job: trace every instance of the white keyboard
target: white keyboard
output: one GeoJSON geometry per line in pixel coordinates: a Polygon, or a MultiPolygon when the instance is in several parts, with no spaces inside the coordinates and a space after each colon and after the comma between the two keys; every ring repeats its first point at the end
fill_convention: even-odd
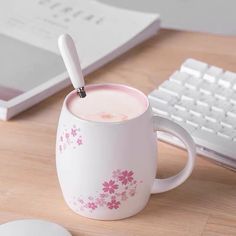
{"type": "MultiPolygon", "coordinates": [[[[168,80],[163,83],[156,89],[150,93],[148,97],[154,113],[172,120],[176,122],[190,133],[194,140],[197,146],[197,152],[217,161],[236,170],[236,73],[225,71],[221,68],[209,65],[203,62],[192,59],[187,59],[181,66],[180,70],[173,73],[168,80]]],[[[159,131],[158,135],[159,139],[166,141],[179,146],[183,147],[182,143],[177,139],[170,135],[159,131]]]]}

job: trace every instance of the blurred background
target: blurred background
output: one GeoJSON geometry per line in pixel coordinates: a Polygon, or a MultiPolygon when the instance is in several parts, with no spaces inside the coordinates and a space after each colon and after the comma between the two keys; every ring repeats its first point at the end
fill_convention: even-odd
{"type": "Polygon", "coordinates": [[[235,12],[236,6],[236,0],[144,0],[146,1],[138,0],[99,0],[102,2],[112,5],[140,11],[160,13],[162,20],[162,27],[166,28],[175,29],[196,31],[200,31],[212,33],[231,35],[236,35],[236,16],[235,12]]]}

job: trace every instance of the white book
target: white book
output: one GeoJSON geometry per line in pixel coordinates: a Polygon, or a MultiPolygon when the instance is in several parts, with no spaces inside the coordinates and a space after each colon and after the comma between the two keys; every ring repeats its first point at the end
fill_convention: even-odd
{"type": "Polygon", "coordinates": [[[0,6],[0,89],[0,119],[7,120],[22,111],[50,96],[70,84],[64,65],[60,57],[57,45],[57,39],[60,34],[65,33],[69,33],[74,38],[81,62],[83,73],[85,75],[99,68],[103,65],[122,54],[131,48],[154,35],[158,32],[160,25],[160,20],[159,15],[155,14],[137,12],[118,8],[106,5],[97,1],[75,0],[24,0],[18,1],[10,0],[8,1],[1,1],[0,6]]]}

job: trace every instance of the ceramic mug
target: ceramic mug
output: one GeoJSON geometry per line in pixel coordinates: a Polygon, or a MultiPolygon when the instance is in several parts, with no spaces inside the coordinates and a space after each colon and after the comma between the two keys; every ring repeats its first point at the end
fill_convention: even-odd
{"type": "Polygon", "coordinates": [[[137,117],[128,120],[117,122],[101,122],[84,120],[72,114],[68,108],[68,102],[72,96],[75,96],[75,90],[66,96],[61,113],[57,132],[56,151],[56,162],[58,177],[64,198],[69,207],[75,212],[83,216],[95,219],[106,220],[112,220],[125,218],[134,215],[143,209],[146,205],[151,194],[163,192],[173,189],[183,183],[190,175],[193,169],[195,161],[195,144],[189,134],[179,125],[165,118],[153,115],[148,99],[141,91],[124,85],[114,84],[105,84],[101,85],[90,85],[86,88],[100,86],[118,86],[120,89],[129,90],[141,96],[147,105],[145,111],[137,117]],[[157,161],[157,151],[156,130],[168,132],[179,138],[185,145],[188,151],[188,159],[185,168],[176,175],[165,179],[156,179],[157,161]]]}

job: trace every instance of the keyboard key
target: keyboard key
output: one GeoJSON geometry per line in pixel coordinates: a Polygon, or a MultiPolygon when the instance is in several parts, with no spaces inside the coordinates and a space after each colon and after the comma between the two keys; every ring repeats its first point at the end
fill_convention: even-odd
{"type": "Polygon", "coordinates": [[[236,73],[231,73],[233,72],[226,71],[219,80],[218,84],[222,86],[223,87],[228,88],[233,87],[233,85],[236,81],[236,73]]]}
{"type": "Polygon", "coordinates": [[[196,128],[199,128],[199,124],[198,123],[193,121],[194,120],[187,120],[186,123],[196,128]]]}
{"type": "Polygon", "coordinates": [[[208,107],[200,105],[195,105],[193,106],[189,109],[191,114],[195,116],[201,117],[208,113],[209,113],[210,109],[208,107]]]}
{"type": "Polygon", "coordinates": [[[192,91],[188,90],[186,91],[182,94],[181,99],[182,100],[184,101],[185,100],[193,102],[194,101],[198,99],[200,94],[198,94],[200,93],[196,91],[192,91]]]}
{"type": "Polygon", "coordinates": [[[205,119],[199,117],[195,117],[193,116],[189,118],[186,120],[186,123],[191,125],[195,127],[196,128],[201,128],[203,125],[204,127],[205,121],[206,123],[205,119]]]}
{"type": "Polygon", "coordinates": [[[209,113],[210,110],[209,107],[205,107],[207,106],[197,104],[196,108],[197,110],[197,111],[201,112],[202,115],[204,115],[208,113],[209,113]]]}
{"type": "Polygon", "coordinates": [[[215,101],[215,98],[209,95],[203,94],[201,94],[197,99],[196,103],[200,105],[206,106],[207,107],[211,107],[213,103],[214,105],[215,101]]]}
{"type": "Polygon", "coordinates": [[[236,104],[236,93],[235,93],[231,95],[229,99],[232,104],[236,104]]]}
{"type": "Polygon", "coordinates": [[[218,131],[217,134],[218,135],[224,138],[229,139],[233,139],[233,134],[232,129],[225,127],[224,128],[218,131]]]}
{"type": "Polygon", "coordinates": [[[214,150],[217,153],[221,153],[226,156],[233,157],[235,157],[236,149],[236,145],[231,141],[215,134],[216,133],[212,133],[202,130],[195,130],[192,134],[192,136],[196,144],[197,144],[200,146],[205,147],[210,150],[214,150]]]}
{"type": "Polygon", "coordinates": [[[217,85],[212,83],[205,82],[201,84],[200,91],[201,92],[207,95],[212,95],[217,88],[218,87],[217,85]]]}
{"type": "Polygon", "coordinates": [[[231,110],[227,112],[227,115],[230,117],[236,118],[236,106],[233,106],[231,110]]]}
{"type": "Polygon", "coordinates": [[[171,117],[173,120],[180,122],[184,122],[184,120],[181,116],[177,116],[174,114],[172,114],[171,117]]]}
{"type": "Polygon", "coordinates": [[[214,92],[214,96],[218,99],[222,100],[226,100],[230,98],[233,93],[234,92],[230,89],[222,88],[223,87],[218,87],[217,89],[212,92],[214,92]]]}
{"type": "Polygon", "coordinates": [[[184,72],[177,71],[173,73],[170,77],[170,81],[174,82],[180,85],[184,84],[184,83],[189,76],[190,75],[184,72]]]}
{"type": "Polygon", "coordinates": [[[178,97],[182,97],[181,96],[184,90],[184,87],[177,84],[173,82],[169,81],[166,81],[162,84],[161,84],[159,88],[160,90],[170,94],[171,95],[178,97]]]}
{"type": "Polygon", "coordinates": [[[156,100],[162,103],[167,105],[169,103],[178,101],[176,99],[176,98],[165,92],[159,90],[155,90],[153,91],[148,95],[149,99],[150,99],[156,100]]]}
{"type": "Polygon", "coordinates": [[[181,66],[181,72],[185,72],[194,76],[199,77],[203,75],[206,70],[207,70],[208,66],[207,64],[193,59],[187,59],[181,66]]]}
{"type": "Polygon", "coordinates": [[[195,105],[194,101],[186,100],[181,100],[183,101],[179,102],[179,105],[181,105],[187,109],[188,110],[189,110],[195,105]]]}
{"type": "Polygon", "coordinates": [[[175,108],[180,111],[186,111],[187,109],[182,103],[178,103],[174,105],[175,108]]]}
{"type": "Polygon", "coordinates": [[[198,110],[196,105],[192,107],[189,109],[190,114],[194,116],[201,117],[202,117],[202,112],[198,110]]]}
{"type": "Polygon", "coordinates": [[[215,83],[217,78],[223,73],[223,69],[219,68],[220,67],[211,66],[205,73],[203,77],[203,79],[210,83],[215,83]]]}
{"type": "Polygon", "coordinates": [[[220,122],[223,127],[227,127],[233,129],[235,126],[236,128],[236,117],[233,117],[227,116],[226,119],[225,119],[220,122]]]}
{"type": "Polygon", "coordinates": [[[212,110],[211,111],[205,114],[206,121],[207,120],[211,122],[221,122],[221,120],[225,119],[225,114],[221,112],[212,110]]]}
{"type": "Polygon", "coordinates": [[[197,90],[200,85],[202,81],[202,79],[195,77],[191,76],[193,77],[189,77],[188,80],[187,78],[184,85],[186,85],[184,86],[192,90],[197,90]]]}
{"type": "Polygon", "coordinates": [[[213,106],[212,104],[212,110],[220,112],[223,112],[224,114],[225,110],[231,110],[232,106],[229,102],[220,100],[218,100],[218,102],[217,100],[213,106]]]}
{"type": "Polygon", "coordinates": [[[232,132],[232,140],[235,141],[236,141],[236,130],[235,128],[232,132]]]}
{"type": "Polygon", "coordinates": [[[209,122],[205,122],[205,124],[201,127],[203,131],[204,130],[208,132],[215,133],[216,133],[222,128],[220,124],[219,123],[215,123],[211,122],[207,121],[209,122]]]}
{"type": "Polygon", "coordinates": [[[214,129],[208,128],[210,127],[202,126],[201,129],[208,132],[214,133],[214,129]]]}
{"type": "Polygon", "coordinates": [[[236,82],[233,86],[233,90],[236,90],[236,82]]]}
{"type": "Polygon", "coordinates": [[[158,114],[159,115],[164,116],[168,116],[171,114],[174,109],[174,108],[167,106],[164,104],[156,100],[152,100],[154,99],[150,100],[150,105],[152,106],[153,112],[158,114]]]}
{"type": "Polygon", "coordinates": [[[176,110],[172,112],[171,117],[176,120],[181,121],[185,121],[189,119],[191,119],[192,116],[187,112],[185,111],[180,111],[176,110]]]}

